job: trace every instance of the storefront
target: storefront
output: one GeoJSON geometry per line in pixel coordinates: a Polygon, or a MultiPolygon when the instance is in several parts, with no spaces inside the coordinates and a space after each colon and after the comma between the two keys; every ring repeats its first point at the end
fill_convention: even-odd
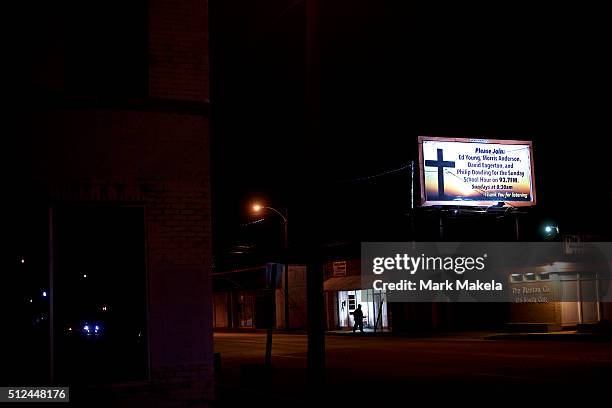
{"type": "Polygon", "coordinates": [[[303,329],[307,326],[306,277],[306,269],[304,265],[289,265],[288,274],[284,275],[284,266],[279,264],[267,264],[254,267],[220,272],[213,274],[213,326],[215,330],[234,329],[251,329],[266,328],[272,319],[273,327],[279,329],[303,329]],[[275,281],[272,285],[274,293],[274,299],[271,305],[266,301],[266,290],[269,286],[271,268],[276,268],[275,281]],[[275,309],[270,310],[270,305],[275,309]],[[284,278],[287,277],[287,285],[284,278]]]}
{"type": "Polygon", "coordinates": [[[326,326],[328,330],[347,330],[352,328],[354,324],[353,312],[361,305],[364,317],[363,322],[365,331],[385,331],[390,329],[390,315],[385,291],[373,290],[370,282],[364,282],[360,273],[360,265],[358,259],[349,261],[329,263],[326,269],[327,278],[324,283],[326,309],[326,326]]]}
{"type": "Polygon", "coordinates": [[[534,268],[528,271],[513,271],[510,275],[510,282],[513,299],[511,310],[511,324],[517,326],[529,325],[542,326],[539,330],[556,330],[575,327],[582,324],[591,324],[611,319],[612,315],[612,308],[610,303],[601,300],[600,295],[607,292],[611,285],[610,279],[601,276],[594,270],[582,264],[569,262],[563,262],[556,265],[550,265],[534,268]]]}
{"type": "Polygon", "coordinates": [[[388,321],[386,295],[384,292],[371,289],[361,289],[359,290],[345,290],[337,292],[338,314],[338,327],[341,328],[353,327],[354,323],[353,314],[354,311],[360,304],[364,315],[363,323],[364,329],[379,330],[383,330],[388,329],[388,321]]]}

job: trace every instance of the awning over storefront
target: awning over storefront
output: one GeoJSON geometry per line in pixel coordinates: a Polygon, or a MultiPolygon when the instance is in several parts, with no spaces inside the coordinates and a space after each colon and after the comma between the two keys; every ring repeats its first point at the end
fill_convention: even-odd
{"type": "Polygon", "coordinates": [[[353,275],[355,276],[338,277],[334,277],[327,279],[324,283],[324,291],[337,291],[352,290],[371,289],[375,277],[363,277],[360,275],[353,275]]]}

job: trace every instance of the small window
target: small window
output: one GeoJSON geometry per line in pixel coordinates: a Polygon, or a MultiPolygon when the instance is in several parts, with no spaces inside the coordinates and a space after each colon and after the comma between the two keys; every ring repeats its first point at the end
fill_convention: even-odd
{"type": "Polygon", "coordinates": [[[511,282],[515,283],[518,282],[522,282],[522,274],[511,274],[511,282]]]}
{"type": "Polygon", "coordinates": [[[538,275],[539,279],[540,280],[550,280],[550,273],[541,273],[538,275]]]}
{"type": "Polygon", "coordinates": [[[527,281],[534,281],[536,280],[536,276],[535,273],[527,273],[524,275],[524,279],[527,281]]]}
{"type": "Polygon", "coordinates": [[[348,297],[348,307],[349,311],[351,311],[355,310],[356,306],[356,302],[355,295],[353,294],[349,294],[348,297]]]}

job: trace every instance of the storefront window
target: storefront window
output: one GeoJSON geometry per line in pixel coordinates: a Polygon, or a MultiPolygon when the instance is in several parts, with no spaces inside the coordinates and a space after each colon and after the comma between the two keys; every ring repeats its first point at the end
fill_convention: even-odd
{"type": "Polygon", "coordinates": [[[338,291],[338,321],[341,328],[353,327],[354,322],[352,313],[360,304],[364,315],[364,328],[368,330],[374,330],[375,326],[377,330],[388,329],[388,321],[386,295],[383,291],[375,291],[372,289],[363,289],[365,290],[338,291]]]}
{"type": "Polygon", "coordinates": [[[515,283],[518,282],[522,282],[523,279],[522,274],[512,274],[511,277],[511,282],[515,283]]]}

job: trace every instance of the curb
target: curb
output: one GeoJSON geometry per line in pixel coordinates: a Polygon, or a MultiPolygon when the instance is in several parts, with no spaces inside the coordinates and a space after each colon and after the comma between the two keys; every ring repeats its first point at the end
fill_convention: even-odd
{"type": "Polygon", "coordinates": [[[556,333],[509,333],[505,334],[497,334],[483,337],[486,340],[524,340],[559,341],[586,342],[612,342],[612,336],[608,335],[585,333],[574,333],[570,334],[556,333]]]}

